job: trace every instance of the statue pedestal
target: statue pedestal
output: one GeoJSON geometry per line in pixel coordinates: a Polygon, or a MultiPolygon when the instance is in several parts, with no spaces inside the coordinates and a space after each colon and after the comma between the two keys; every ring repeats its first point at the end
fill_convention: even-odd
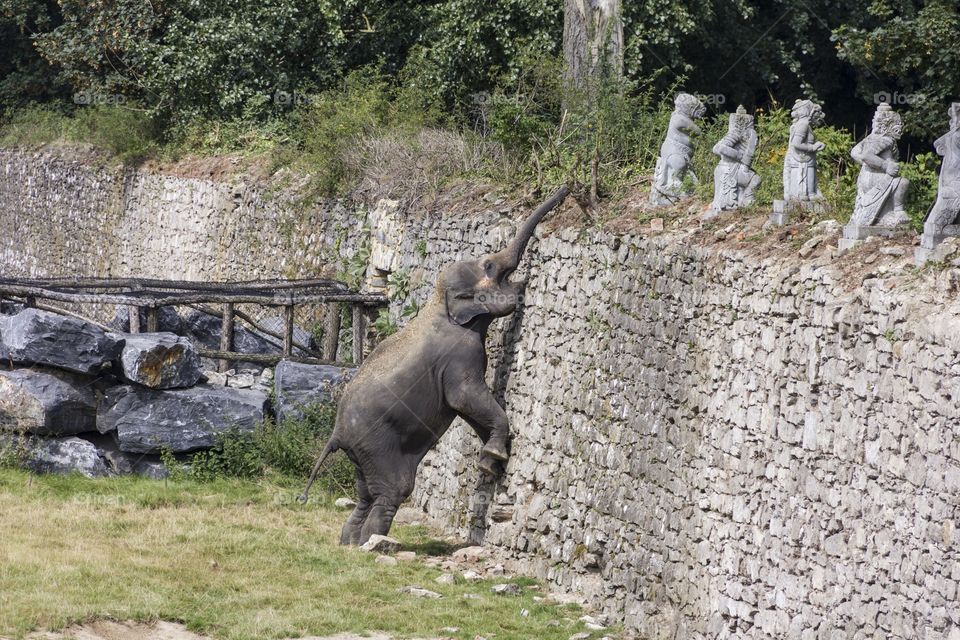
{"type": "Polygon", "coordinates": [[[789,201],[781,200],[773,200],[773,211],[768,220],[768,224],[774,226],[784,226],[790,223],[790,214],[795,211],[801,210],[816,213],[821,213],[824,209],[823,204],[821,200],[798,200],[794,199],[789,201]]]}
{"type": "Polygon", "coordinates": [[[839,249],[844,250],[851,249],[865,239],[874,236],[887,237],[891,237],[906,229],[904,225],[892,226],[858,225],[851,223],[843,227],[843,234],[839,241],[839,249]]]}
{"type": "Polygon", "coordinates": [[[773,200],[773,211],[768,219],[768,224],[775,226],[784,226],[789,224],[790,210],[788,210],[788,203],[783,200],[773,200]]]}
{"type": "Polygon", "coordinates": [[[935,253],[936,248],[946,239],[952,237],[960,237],[960,225],[947,225],[944,229],[942,234],[936,235],[929,235],[925,232],[921,237],[921,245],[915,249],[914,259],[916,266],[921,266],[927,262],[935,253]]]}

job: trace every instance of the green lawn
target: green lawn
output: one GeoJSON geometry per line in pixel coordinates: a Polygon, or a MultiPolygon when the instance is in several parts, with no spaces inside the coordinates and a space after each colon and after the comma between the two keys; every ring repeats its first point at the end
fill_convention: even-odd
{"type": "MultiPolygon", "coordinates": [[[[318,494],[307,507],[294,503],[295,489],[264,482],[221,481],[210,483],[152,481],[138,478],[91,480],[79,477],[35,476],[15,471],[0,471],[0,636],[18,636],[37,628],[55,629],[96,618],[182,621],[189,629],[218,638],[282,638],[377,630],[400,636],[447,635],[467,639],[495,634],[497,639],[566,638],[582,630],[576,610],[533,602],[539,591],[531,579],[513,580],[524,587],[521,597],[498,596],[489,592],[492,581],[439,585],[434,580],[441,572],[415,561],[390,567],[374,563],[374,555],[336,545],[344,512],[334,509],[330,499],[318,494]],[[440,600],[419,599],[397,590],[406,585],[417,585],[444,594],[440,600]],[[442,634],[443,627],[459,627],[456,634],[442,634]]],[[[392,533],[404,541],[406,548],[422,552],[445,547],[417,527],[396,527],[392,533]]]]}

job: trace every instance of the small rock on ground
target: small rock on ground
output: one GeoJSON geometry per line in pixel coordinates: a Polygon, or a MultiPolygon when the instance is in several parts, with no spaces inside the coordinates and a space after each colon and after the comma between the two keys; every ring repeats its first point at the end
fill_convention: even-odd
{"type": "Polygon", "coordinates": [[[516,596],[520,594],[520,589],[518,585],[510,583],[505,583],[503,584],[497,584],[490,588],[492,592],[499,595],[505,595],[516,596]]]}
{"type": "Polygon", "coordinates": [[[453,560],[459,562],[476,562],[489,558],[489,551],[483,547],[479,546],[471,546],[459,549],[453,552],[452,557],[453,560]]]}
{"type": "Polygon", "coordinates": [[[387,566],[396,566],[398,563],[397,559],[391,556],[385,555],[380,555],[375,559],[375,563],[387,566]]]}
{"type": "Polygon", "coordinates": [[[400,551],[395,554],[395,558],[400,561],[408,562],[416,560],[417,556],[416,552],[410,551],[400,551]]]}
{"type": "Polygon", "coordinates": [[[361,550],[369,552],[376,552],[382,554],[392,554],[398,552],[401,547],[401,543],[397,540],[391,537],[374,534],[364,544],[360,546],[361,550]]]}
{"type": "Polygon", "coordinates": [[[407,586],[399,589],[400,592],[409,594],[415,597],[433,599],[437,599],[442,598],[442,595],[433,591],[415,586],[407,586]]]}
{"type": "Polygon", "coordinates": [[[357,506],[356,501],[345,497],[341,497],[336,500],[334,504],[337,508],[344,509],[351,509],[357,506]]]}

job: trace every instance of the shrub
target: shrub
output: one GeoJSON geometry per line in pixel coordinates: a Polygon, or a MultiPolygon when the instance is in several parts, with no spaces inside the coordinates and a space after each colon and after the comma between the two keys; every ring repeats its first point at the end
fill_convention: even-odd
{"type": "MultiPolygon", "coordinates": [[[[228,477],[254,479],[269,475],[292,484],[304,483],[313,465],[333,431],[336,410],[334,405],[320,404],[304,408],[303,419],[288,419],[279,424],[267,419],[251,433],[232,430],[222,435],[214,448],[194,454],[190,458],[186,475],[200,482],[228,477]]],[[[317,480],[317,485],[327,491],[346,491],[353,485],[354,467],[341,452],[328,459],[325,471],[317,480]]],[[[171,473],[181,466],[168,457],[164,461],[171,473]]]]}

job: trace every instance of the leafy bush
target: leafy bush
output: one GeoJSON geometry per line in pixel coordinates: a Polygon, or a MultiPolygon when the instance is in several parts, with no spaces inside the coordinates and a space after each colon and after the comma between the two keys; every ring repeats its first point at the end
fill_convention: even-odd
{"type": "Polygon", "coordinates": [[[92,144],[109,152],[121,161],[130,162],[138,160],[158,149],[159,132],[153,120],[140,109],[111,105],[97,105],[75,109],[71,112],[47,106],[33,106],[14,112],[0,131],[0,144],[7,146],[35,147],[43,144],[68,142],[92,144]]]}
{"type": "Polygon", "coordinates": [[[906,206],[907,212],[910,217],[912,227],[918,232],[922,231],[924,222],[937,197],[939,160],[934,153],[923,153],[915,156],[907,162],[902,163],[900,175],[910,181],[910,188],[907,199],[906,206]]]}
{"type": "Polygon", "coordinates": [[[0,435],[0,468],[22,469],[28,461],[31,447],[28,437],[25,432],[19,431],[13,431],[0,435]]]}
{"type": "MultiPolygon", "coordinates": [[[[317,458],[333,431],[336,409],[334,405],[320,404],[304,408],[304,418],[298,420],[288,419],[279,424],[267,419],[250,434],[234,430],[222,435],[213,449],[193,454],[188,463],[187,476],[200,481],[208,481],[219,478],[230,477],[252,479],[270,475],[294,484],[305,482],[317,458]]],[[[344,454],[338,453],[327,460],[325,472],[317,479],[317,485],[327,491],[347,490],[353,486],[354,467],[344,454]]],[[[182,466],[168,458],[164,461],[171,473],[182,466]]]]}

